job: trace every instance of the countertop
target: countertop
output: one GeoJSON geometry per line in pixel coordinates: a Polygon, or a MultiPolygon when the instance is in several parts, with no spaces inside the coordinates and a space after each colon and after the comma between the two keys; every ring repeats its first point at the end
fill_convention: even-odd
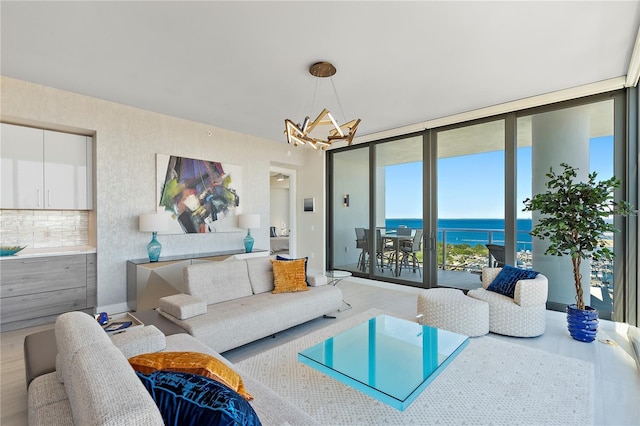
{"type": "Polygon", "coordinates": [[[8,256],[0,256],[0,261],[5,260],[24,258],[46,257],[53,256],[59,256],[83,254],[87,254],[96,253],[96,248],[89,246],[74,246],[72,247],[63,247],[41,248],[30,248],[28,247],[14,255],[8,256]]]}

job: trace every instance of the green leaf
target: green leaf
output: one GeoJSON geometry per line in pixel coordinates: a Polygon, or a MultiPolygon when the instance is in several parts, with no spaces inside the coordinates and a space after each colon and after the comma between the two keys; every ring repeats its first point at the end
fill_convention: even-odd
{"type": "MultiPolygon", "coordinates": [[[[614,201],[614,190],[620,187],[621,181],[614,177],[601,181],[596,181],[597,172],[590,172],[586,182],[573,182],[577,175],[577,169],[565,163],[560,163],[563,170],[559,175],[550,168],[547,174],[546,191],[525,199],[523,211],[537,211],[542,215],[536,226],[531,230],[530,235],[550,243],[544,254],[559,256],[568,255],[575,259],[599,259],[613,260],[614,252],[604,245],[604,233],[619,232],[612,224],[604,220],[612,215],[628,216],[637,214],[633,207],[625,201],[614,201]]],[[[579,277],[579,263],[574,262],[574,277],[579,277]]],[[[576,278],[576,289],[580,288],[579,278],[576,278]]],[[[583,304],[582,298],[578,297],[577,304],[583,304]]]]}

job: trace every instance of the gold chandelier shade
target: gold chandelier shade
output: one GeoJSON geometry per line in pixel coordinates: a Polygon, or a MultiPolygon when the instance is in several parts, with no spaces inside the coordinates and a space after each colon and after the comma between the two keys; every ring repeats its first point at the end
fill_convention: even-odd
{"type": "MultiPolygon", "coordinates": [[[[335,142],[345,140],[349,146],[351,144],[361,120],[355,119],[339,125],[330,112],[325,107],[315,120],[311,121],[309,116],[306,116],[302,124],[297,124],[289,119],[285,119],[285,133],[287,137],[287,142],[295,146],[308,144],[315,149],[321,148],[325,150],[335,142]],[[321,126],[329,126],[328,131],[324,132],[320,131],[321,126]],[[316,130],[315,134],[311,135],[314,130],[316,130]]],[[[336,73],[336,69],[330,62],[316,62],[309,69],[310,74],[318,78],[331,77],[336,73]]]]}

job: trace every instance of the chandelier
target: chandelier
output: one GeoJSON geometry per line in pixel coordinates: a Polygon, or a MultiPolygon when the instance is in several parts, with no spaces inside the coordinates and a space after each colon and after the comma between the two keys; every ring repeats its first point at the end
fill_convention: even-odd
{"type": "MultiPolygon", "coordinates": [[[[315,149],[320,148],[324,150],[335,142],[344,140],[350,146],[361,119],[355,119],[339,125],[330,112],[325,107],[312,122],[308,115],[302,123],[295,123],[289,119],[285,119],[285,133],[287,137],[287,142],[295,146],[308,144],[315,149]]],[[[321,78],[332,77],[336,72],[335,66],[328,62],[318,62],[311,65],[309,69],[309,73],[315,77],[321,78]]],[[[333,83],[333,79],[331,79],[335,95],[339,105],[342,108],[333,83]]]]}

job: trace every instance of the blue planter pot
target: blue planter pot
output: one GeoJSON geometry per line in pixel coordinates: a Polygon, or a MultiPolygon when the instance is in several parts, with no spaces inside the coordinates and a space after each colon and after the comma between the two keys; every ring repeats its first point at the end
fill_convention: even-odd
{"type": "Polygon", "coordinates": [[[567,315],[568,329],[572,337],[576,340],[584,342],[592,342],[596,338],[598,323],[598,312],[596,309],[586,305],[584,310],[578,309],[576,305],[567,305],[567,315]]]}

